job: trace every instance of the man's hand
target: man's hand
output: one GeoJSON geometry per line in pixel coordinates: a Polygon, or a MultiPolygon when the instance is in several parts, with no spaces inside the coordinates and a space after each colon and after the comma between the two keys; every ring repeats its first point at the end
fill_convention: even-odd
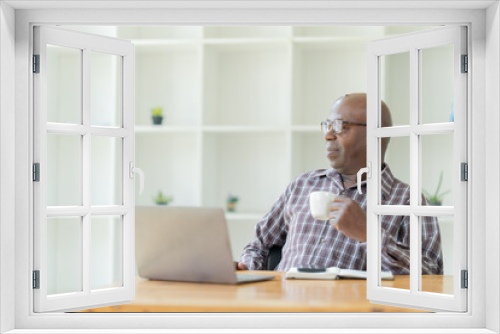
{"type": "Polygon", "coordinates": [[[235,261],[234,263],[235,265],[235,269],[238,270],[248,270],[248,268],[245,264],[241,263],[235,261]]]}
{"type": "Polygon", "coordinates": [[[334,201],[332,207],[332,216],[337,217],[331,220],[330,219],[330,224],[349,238],[354,239],[360,242],[366,242],[366,216],[362,208],[353,200],[344,196],[338,196],[334,201]]]}

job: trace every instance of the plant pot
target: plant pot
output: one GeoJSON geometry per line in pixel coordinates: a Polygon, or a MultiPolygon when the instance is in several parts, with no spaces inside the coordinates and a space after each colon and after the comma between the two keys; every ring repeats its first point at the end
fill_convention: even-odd
{"type": "Polygon", "coordinates": [[[442,204],[442,202],[440,201],[429,201],[429,205],[434,206],[441,206],[442,204]]]}
{"type": "Polygon", "coordinates": [[[163,116],[152,116],[152,120],[154,125],[160,125],[162,124],[163,116]]]}
{"type": "Polygon", "coordinates": [[[168,205],[168,202],[156,202],[156,205],[166,205],[164,206],[168,205]]]}
{"type": "Polygon", "coordinates": [[[227,211],[230,212],[235,212],[236,210],[236,208],[237,202],[227,202],[227,211]]]}

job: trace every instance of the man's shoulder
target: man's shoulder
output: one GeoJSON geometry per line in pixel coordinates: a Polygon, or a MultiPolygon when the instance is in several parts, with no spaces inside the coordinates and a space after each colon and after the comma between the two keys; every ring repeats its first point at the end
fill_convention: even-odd
{"type": "Polygon", "coordinates": [[[394,176],[390,177],[392,178],[387,178],[390,179],[393,188],[410,188],[410,185],[407,183],[394,176]]]}
{"type": "Polygon", "coordinates": [[[318,170],[314,170],[306,172],[302,174],[301,174],[295,178],[295,181],[299,181],[320,177],[328,175],[326,174],[332,169],[316,169],[318,170]]]}
{"type": "Polygon", "coordinates": [[[302,186],[308,183],[313,182],[319,178],[325,176],[326,176],[329,171],[329,169],[316,169],[318,170],[313,170],[300,174],[293,179],[289,184],[288,187],[290,188],[294,188],[297,186],[302,186]]]}
{"type": "Polygon", "coordinates": [[[325,177],[329,173],[331,169],[317,169],[300,174],[293,179],[287,186],[286,191],[289,194],[298,191],[302,192],[304,188],[308,188],[312,186],[317,183],[320,178],[325,177]]]}
{"type": "Polygon", "coordinates": [[[410,186],[405,182],[395,177],[388,165],[386,164],[381,176],[382,177],[381,184],[383,193],[390,198],[394,200],[403,201],[409,200],[410,192],[410,186]]]}

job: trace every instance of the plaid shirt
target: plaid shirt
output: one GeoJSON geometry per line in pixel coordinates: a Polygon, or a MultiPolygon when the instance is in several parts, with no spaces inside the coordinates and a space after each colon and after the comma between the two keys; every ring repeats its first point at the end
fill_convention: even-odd
{"type": "MultiPolygon", "coordinates": [[[[366,189],[363,194],[359,194],[356,185],[344,190],[341,175],[332,168],[325,170],[317,170],[303,174],[290,184],[271,209],[256,225],[255,239],[246,246],[240,259],[249,269],[265,270],[267,265],[267,257],[269,250],[273,245],[282,246],[282,259],[275,270],[285,271],[293,267],[336,267],[349,269],[366,270],[366,244],[349,238],[331,226],[328,222],[314,219],[310,214],[309,201],[309,193],[316,191],[327,191],[348,197],[357,202],[366,213],[366,189]]],[[[410,260],[410,224],[408,216],[386,216],[381,216],[382,224],[382,270],[389,270],[396,274],[409,274],[410,260]]],[[[443,264],[439,229],[436,217],[422,217],[422,274],[443,274],[443,264]]],[[[382,205],[409,205],[410,197],[410,187],[394,177],[387,164],[381,173],[382,205]]],[[[362,181],[362,187],[366,187],[366,181],[362,181]]]]}

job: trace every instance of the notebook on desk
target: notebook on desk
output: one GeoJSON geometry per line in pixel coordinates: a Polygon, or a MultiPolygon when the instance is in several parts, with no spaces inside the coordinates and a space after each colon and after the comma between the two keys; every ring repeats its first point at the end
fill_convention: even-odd
{"type": "MultiPolygon", "coordinates": [[[[349,279],[367,279],[367,271],[348,269],[343,269],[335,267],[330,267],[320,271],[316,271],[312,272],[308,271],[302,271],[298,268],[292,268],[286,272],[285,277],[287,279],[307,279],[330,280],[334,280],[342,278],[349,279]]],[[[380,274],[382,280],[394,280],[393,272],[387,271],[382,271],[380,274]]]]}
{"type": "Polygon", "coordinates": [[[231,252],[224,211],[220,208],[150,206],[148,207],[136,207],[135,215],[136,233],[136,258],[139,276],[155,280],[162,280],[234,284],[270,280],[275,276],[236,274],[231,252]]]}

